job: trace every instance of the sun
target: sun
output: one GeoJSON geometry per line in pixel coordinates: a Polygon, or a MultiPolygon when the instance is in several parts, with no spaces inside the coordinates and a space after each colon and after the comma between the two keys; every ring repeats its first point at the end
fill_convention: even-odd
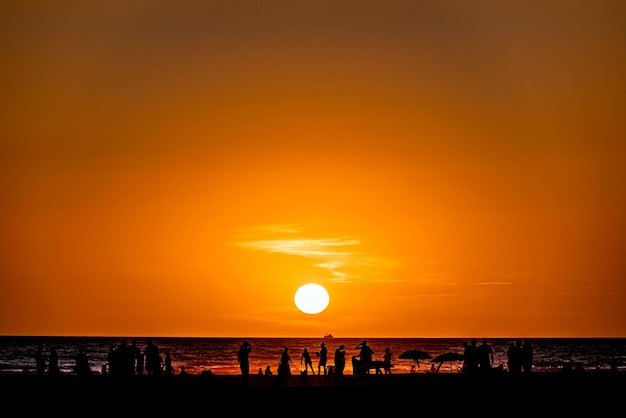
{"type": "Polygon", "coordinates": [[[294,298],[295,303],[298,309],[303,312],[309,314],[318,314],[326,309],[330,300],[327,290],[321,285],[313,283],[302,285],[296,292],[294,298]]]}

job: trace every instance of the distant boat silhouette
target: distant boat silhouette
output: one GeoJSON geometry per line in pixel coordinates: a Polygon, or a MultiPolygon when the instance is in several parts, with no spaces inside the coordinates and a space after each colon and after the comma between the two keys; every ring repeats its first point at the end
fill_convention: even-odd
{"type": "Polygon", "coordinates": [[[333,335],[330,333],[328,333],[324,335],[324,338],[327,339],[333,338],[333,335]]]}

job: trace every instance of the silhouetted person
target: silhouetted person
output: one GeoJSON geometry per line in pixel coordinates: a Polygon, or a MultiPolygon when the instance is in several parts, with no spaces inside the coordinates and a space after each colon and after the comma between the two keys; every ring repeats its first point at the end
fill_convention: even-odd
{"type": "Polygon", "coordinates": [[[532,364],[534,355],[533,351],[533,347],[528,339],[526,339],[523,344],[521,348],[521,357],[522,369],[523,373],[531,373],[532,369],[532,364]]]}
{"type": "Polygon", "coordinates": [[[319,357],[318,366],[318,375],[322,374],[321,373],[321,369],[323,368],[323,374],[327,376],[327,361],[328,351],[325,343],[323,341],[320,345],[320,351],[316,353],[319,357]]]}
{"type": "Polygon", "coordinates": [[[166,348],[165,352],[164,365],[163,363],[164,368],[164,372],[165,376],[170,376],[174,375],[174,370],[172,366],[172,362],[170,352],[170,350],[166,348]]]}
{"type": "Polygon", "coordinates": [[[571,359],[570,361],[564,364],[561,370],[562,373],[569,374],[573,372],[574,368],[574,363],[571,359]]]}
{"type": "Polygon", "coordinates": [[[362,340],[362,342],[355,347],[360,350],[359,355],[359,369],[361,373],[365,374],[369,374],[371,365],[372,364],[374,352],[370,346],[368,345],[366,340],[362,340]]]}
{"type": "Polygon", "coordinates": [[[478,357],[479,367],[481,373],[487,373],[491,370],[494,359],[494,354],[492,346],[488,342],[486,338],[483,338],[482,343],[477,349],[478,353],[478,357]]]}
{"type": "MultiPolygon", "coordinates": [[[[469,373],[468,358],[469,344],[465,341],[462,342],[463,350],[463,357],[462,372],[465,374],[469,373]]],[[[441,365],[437,368],[441,367],[441,365]]]]}
{"type": "Polygon", "coordinates": [[[183,365],[181,366],[180,367],[179,380],[183,382],[183,383],[187,383],[188,381],[188,373],[185,369],[185,366],[183,365]]]}
{"type": "Polygon", "coordinates": [[[126,377],[134,374],[133,365],[134,364],[130,354],[128,345],[126,340],[122,340],[119,345],[110,347],[107,357],[109,365],[109,375],[117,377],[123,376],[126,377]]]}
{"type": "Polygon", "coordinates": [[[43,346],[40,344],[37,349],[35,356],[36,367],[36,371],[37,375],[45,375],[46,371],[47,364],[46,363],[46,357],[43,351],[43,346]]]}
{"type": "Polygon", "coordinates": [[[337,376],[342,376],[344,372],[345,366],[345,346],[342,344],[335,350],[334,355],[334,359],[335,371],[337,376]]]}
{"type": "Polygon", "coordinates": [[[137,375],[143,374],[143,356],[140,349],[137,344],[137,340],[132,340],[129,346],[129,361],[130,365],[129,366],[132,370],[132,374],[139,374],[137,375]],[[139,365],[139,360],[141,356],[141,365],[139,365]],[[141,373],[138,371],[141,370],[141,373]]]}
{"type": "Polygon", "coordinates": [[[144,374],[145,362],[145,356],[143,352],[139,349],[136,355],[136,374],[138,375],[142,375],[144,374]]]}
{"type": "Polygon", "coordinates": [[[479,356],[477,344],[477,340],[473,337],[470,344],[463,342],[464,350],[464,357],[463,359],[464,363],[463,372],[469,375],[476,375],[479,368],[479,356]]]}
{"type": "MultiPolygon", "coordinates": [[[[110,346],[107,355],[108,370],[108,374],[111,376],[115,376],[119,375],[119,367],[118,365],[119,361],[117,360],[116,353],[116,347],[114,346],[110,346]]],[[[103,372],[107,370],[103,369],[103,372]]]]}
{"type": "Polygon", "coordinates": [[[391,366],[392,354],[389,347],[386,347],[383,356],[383,365],[384,373],[387,374],[391,374],[391,366]]]}
{"type": "Polygon", "coordinates": [[[267,365],[266,370],[265,368],[264,374],[265,376],[269,376],[273,375],[273,373],[271,369],[270,365],[267,365]]]}
{"type": "Polygon", "coordinates": [[[511,342],[507,350],[507,367],[510,374],[516,376],[520,374],[522,369],[521,354],[521,343],[518,347],[517,343],[511,342]]]}
{"type": "Polygon", "coordinates": [[[59,360],[58,353],[55,347],[51,347],[50,350],[48,369],[48,375],[55,376],[60,375],[59,360]]]}
{"type": "Polygon", "coordinates": [[[75,373],[79,376],[88,376],[92,375],[92,371],[89,362],[88,357],[84,351],[83,347],[80,347],[78,352],[75,357],[75,365],[74,369],[75,373]]]}
{"type": "Polygon", "coordinates": [[[128,344],[128,340],[121,340],[119,345],[116,348],[116,352],[115,357],[118,362],[120,375],[122,375],[126,377],[134,375],[135,371],[135,356],[131,348],[128,344]]]}
{"type": "Polygon", "coordinates": [[[290,365],[291,365],[292,360],[288,352],[288,347],[284,347],[280,360],[278,368],[278,376],[284,377],[290,375],[291,375],[290,365]]]}
{"type": "Polygon", "coordinates": [[[249,359],[249,355],[251,351],[251,345],[249,341],[245,340],[240,347],[238,351],[237,356],[241,373],[243,378],[243,382],[246,383],[249,375],[250,368],[249,359]]]}
{"type": "Polygon", "coordinates": [[[311,357],[309,350],[305,347],[301,356],[301,364],[303,364],[304,362],[305,367],[304,371],[306,375],[308,371],[309,367],[313,376],[314,374],[315,376],[314,369],[311,357]]]}
{"type": "Polygon", "coordinates": [[[516,364],[517,368],[517,374],[521,374],[523,370],[524,357],[523,344],[523,343],[521,339],[517,339],[515,343],[516,352],[517,360],[516,364]]]}
{"type": "Polygon", "coordinates": [[[515,353],[515,346],[514,342],[510,342],[506,352],[507,360],[507,368],[509,372],[509,373],[514,374],[515,366],[515,362],[516,358],[515,353]]]}
{"type": "Polygon", "coordinates": [[[145,362],[145,368],[148,376],[162,376],[162,358],[158,347],[150,338],[146,342],[146,346],[144,350],[145,362]]]}

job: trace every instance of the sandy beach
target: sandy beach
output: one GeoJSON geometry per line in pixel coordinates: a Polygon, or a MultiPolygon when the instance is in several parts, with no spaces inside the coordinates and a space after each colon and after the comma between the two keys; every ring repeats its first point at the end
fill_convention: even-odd
{"type": "Polygon", "coordinates": [[[538,373],[514,378],[506,374],[486,377],[466,376],[459,373],[371,375],[364,376],[348,375],[338,378],[331,376],[289,376],[282,380],[275,376],[250,375],[247,385],[243,384],[241,376],[200,375],[176,376],[168,380],[143,376],[122,380],[104,376],[81,377],[69,375],[55,377],[28,375],[1,375],[3,404],[18,403],[27,411],[48,413],[55,412],[72,415],[93,411],[117,414],[122,411],[140,414],[174,414],[178,416],[201,412],[224,411],[233,415],[267,412],[275,416],[309,416],[364,413],[389,413],[394,414],[425,411],[444,411],[448,413],[460,413],[477,411],[490,416],[521,412],[536,415],[587,411],[597,413],[619,410],[626,387],[626,373],[588,372],[582,374],[538,373]]]}

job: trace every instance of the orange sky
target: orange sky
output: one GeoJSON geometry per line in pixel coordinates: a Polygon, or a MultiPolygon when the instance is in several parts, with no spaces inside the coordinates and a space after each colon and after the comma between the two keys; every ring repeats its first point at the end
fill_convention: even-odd
{"type": "Polygon", "coordinates": [[[55,2],[0,2],[0,304],[0,335],[189,336],[277,337],[334,335],[346,337],[626,337],[626,4],[622,1],[569,2],[363,1],[274,2],[230,1],[67,1],[55,2]],[[303,314],[294,305],[293,296],[300,284],[321,283],[330,293],[330,306],[319,315],[303,314]]]}

